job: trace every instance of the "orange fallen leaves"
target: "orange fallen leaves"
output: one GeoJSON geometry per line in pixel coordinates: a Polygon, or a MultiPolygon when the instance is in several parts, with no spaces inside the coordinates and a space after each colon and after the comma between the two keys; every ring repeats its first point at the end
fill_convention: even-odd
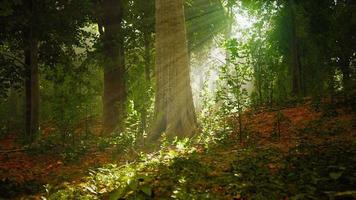
{"type": "MultiPolygon", "coordinates": [[[[90,167],[104,164],[110,162],[109,158],[112,157],[110,152],[99,152],[94,149],[92,151],[82,157],[78,163],[65,163],[59,155],[33,155],[25,151],[6,153],[0,154],[0,180],[8,180],[15,183],[21,184],[30,181],[34,181],[45,184],[48,183],[59,183],[63,181],[63,177],[65,177],[73,180],[87,174],[87,171],[90,167]]],[[[0,146],[3,148],[10,149],[18,146],[14,138],[7,138],[0,141],[0,146]]]]}

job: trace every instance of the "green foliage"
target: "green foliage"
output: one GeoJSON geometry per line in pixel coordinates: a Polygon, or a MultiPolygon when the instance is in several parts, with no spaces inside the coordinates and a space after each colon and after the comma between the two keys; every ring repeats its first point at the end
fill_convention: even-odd
{"type": "Polygon", "coordinates": [[[241,60],[245,52],[240,43],[235,39],[228,41],[225,45],[226,50],[230,53],[230,57],[228,59],[228,65],[221,66],[219,87],[217,94],[217,101],[222,100],[223,107],[225,114],[233,113],[237,112],[240,114],[248,105],[249,101],[248,96],[247,85],[251,79],[252,71],[250,67],[246,64],[247,60],[241,60]]]}
{"type": "Polygon", "coordinates": [[[353,174],[352,161],[351,157],[355,150],[354,144],[334,144],[324,148],[320,146],[313,146],[302,143],[301,145],[291,150],[285,158],[281,156],[280,152],[272,149],[267,150],[265,149],[257,150],[259,149],[241,150],[241,155],[232,163],[232,173],[236,174],[233,180],[236,183],[234,189],[244,197],[251,199],[278,199],[288,197],[292,199],[327,199],[327,193],[335,194],[342,188],[347,189],[351,189],[355,180],[353,174]],[[349,176],[345,175],[346,172],[349,176]]]}
{"type": "Polygon", "coordinates": [[[206,51],[213,41],[214,37],[224,32],[227,27],[228,20],[226,11],[225,11],[223,6],[223,2],[218,0],[186,0],[185,5],[185,15],[187,28],[187,32],[188,46],[189,52],[202,56],[207,53],[206,51]]]}
{"type": "MultiPolygon", "coordinates": [[[[66,185],[60,190],[54,188],[49,190],[48,199],[100,199],[104,198],[115,199],[154,199],[158,198],[185,199],[221,199],[225,197],[249,199],[326,199],[338,196],[352,196],[355,182],[355,171],[353,166],[356,150],[355,142],[335,141],[319,144],[314,144],[302,137],[298,144],[287,152],[282,152],[279,148],[247,146],[236,149],[225,148],[220,146],[205,152],[197,153],[191,140],[177,140],[172,143],[162,142],[162,146],[160,151],[150,154],[141,153],[138,160],[132,163],[124,165],[109,165],[90,171],[90,175],[85,182],[75,185],[66,185]],[[219,194],[214,188],[221,188],[224,190],[219,194]]],[[[308,134],[312,134],[315,130],[311,130],[308,134]]]]}
{"type": "MultiPolygon", "coordinates": [[[[353,42],[347,42],[343,45],[346,38],[350,41],[350,26],[352,17],[348,8],[352,7],[352,3],[345,1],[315,1],[311,2],[305,1],[253,1],[245,0],[242,4],[236,3],[235,6],[243,10],[247,10],[250,14],[256,18],[256,22],[248,32],[246,47],[249,51],[251,55],[251,64],[254,69],[254,74],[255,90],[252,97],[253,104],[258,105],[266,103],[284,104],[292,95],[293,77],[299,79],[302,96],[311,96],[316,99],[324,97],[328,95],[333,96],[340,86],[340,81],[336,81],[335,73],[340,69],[348,71],[355,66],[348,61],[352,60],[351,50],[350,46],[353,42]],[[297,58],[300,68],[298,73],[293,72],[293,51],[297,52],[297,58]],[[294,40],[297,44],[293,45],[294,40]]],[[[348,81],[348,77],[341,81],[343,84],[348,81]]]]}
{"type": "Polygon", "coordinates": [[[232,186],[238,193],[250,199],[278,199],[283,198],[284,194],[283,190],[284,186],[282,179],[273,175],[270,170],[269,166],[274,165],[278,165],[281,158],[281,154],[277,150],[271,149],[263,150],[251,149],[241,150],[241,154],[232,164],[232,172],[234,175],[233,181],[239,183],[232,186]]]}
{"type": "Polygon", "coordinates": [[[226,115],[237,114],[239,119],[238,125],[240,140],[242,139],[243,130],[242,117],[243,111],[249,106],[250,102],[249,95],[247,90],[252,76],[252,68],[248,65],[249,59],[244,59],[246,54],[246,50],[241,43],[238,42],[236,38],[231,40],[226,42],[224,46],[229,54],[226,65],[221,66],[220,70],[217,94],[217,102],[220,102],[222,104],[221,108],[225,116],[226,115]]]}
{"type": "Polygon", "coordinates": [[[3,98],[7,98],[12,88],[13,89],[19,90],[22,88],[23,80],[23,76],[25,72],[25,68],[22,64],[22,61],[18,59],[17,55],[13,55],[15,54],[11,53],[11,49],[6,46],[8,45],[0,45],[0,63],[2,67],[0,69],[0,97],[3,98]]]}
{"type": "MultiPolygon", "coordinates": [[[[326,146],[309,145],[308,135],[333,137],[347,130],[341,120],[329,120],[341,113],[332,105],[323,105],[326,96],[334,100],[336,94],[342,92],[352,106],[356,105],[353,97],[355,81],[355,5],[353,1],[317,0],[313,1],[291,0],[225,0],[186,0],[185,11],[189,52],[194,59],[206,60],[214,43],[230,27],[233,12],[247,12],[254,22],[249,29],[231,30],[241,33],[243,37],[226,41],[223,46],[227,56],[225,64],[219,67],[216,96],[210,94],[210,89],[205,79],[202,97],[202,110],[199,117],[202,133],[190,139],[170,141],[163,135],[159,152],[148,154],[139,153],[140,159],[125,165],[107,165],[91,171],[88,179],[79,185],[65,184],[59,188],[46,187],[48,199],[151,199],[158,193],[167,198],[180,199],[216,199],[213,189],[199,182],[204,182],[224,188],[229,195],[250,199],[306,199],[331,198],[342,190],[353,193],[355,183],[354,172],[355,143],[338,144],[337,141],[326,146]],[[203,162],[200,156],[208,156],[215,144],[224,145],[237,124],[241,140],[246,131],[241,117],[250,106],[280,106],[286,103],[297,103],[301,99],[292,97],[294,76],[298,76],[302,96],[312,96],[314,106],[322,111],[322,118],[309,123],[299,130],[300,144],[285,155],[274,149],[263,149],[248,147],[235,151],[229,167],[217,178],[212,175],[219,163],[203,162]],[[200,155],[196,154],[195,143],[205,148],[200,155]],[[297,73],[293,71],[296,63],[301,67],[297,73]]],[[[94,1],[87,0],[65,1],[49,0],[43,1],[3,0],[0,4],[0,138],[22,127],[24,105],[23,82],[28,73],[28,66],[23,61],[31,38],[38,40],[38,57],[40,84],[40,97],[41,135],[31,147],[30,153],[59,153],[66,162],[78,161],[93,145],[103,152],[115,147],[116,153],[128,154],[136,151],[140,145],[145,146],[145,140],[154,114],[154,76],[155,1],[123,0],[124,8],[122,28],[124,43],[122,47],[125,52],[126,116],[124,129],[105,136],[98,136],[93,127],[100,123],[102,112],[103,70],[105,50],[96,30],[101,21],[94,1]]],[[[274,117],[274,136],[281,136],[281,126],[290,124],[287,117],[279,110],[274,117]]]]}
{"type": "Polygon", "coordinates": [[[84,133],[87,137],[89,133],[89,123],[92,123],[92,119],[100,115],[101,101],[97,98],[100,94],[101,87],[97,87],[102,83],[100,79],[95,78],[101,71],[94,66],[90,69],[83,61],[84,66],[78,66],[73,63],[69,63],[65,66],[58,65],[55,69],[49,69],[46,71],[47,79],[42,80],[42,84],[47,90],[41,90],[42,106],[42,118],[54,125],[57,132],[60,136],[63,143],[70,141],[75,142],[75,135],[81,135],[84,133]]]}
{"type": "Polygon", "coordinates": [[[46,185],[47,191],[46,199],[56,199],[60,200],[65,199],[100,199],[107,196],[110,199],[118,199],[122,198],[127,199],[149,199],[153,197],[153,190],[152,185],[155,179],[154,176],[158,175],[152,169],[159,167],[171,166],[181,173],[187,167],[197,167],[194,163],[199,161],[195,160],[190,166],[191,161],[189,160],[178,158],[178,156],[193,152],[196,150],[187,144],[187,140],[180,141],[176,140],[169,147],[175,147],[176,150],[169,148],[164,148],[155,154],[140,154],[139,160],[128,164],[119,166],[114,164],[110,164],[95,170],[90,170],[90,175],[85,182],[78,185],[73,185],[65,184],[59,188],[54,188],[46,185]]]}
{"type": "Polygon", "coordinates": [[[213,94],[209,90],[208,82],[205,80],[201,94],[201,104],[202,109],[199,114],[198,117],[201,127],[201,134],[197,137],[197,141],[207,147],[212,144],[216,143],[225,139],[231,133],[231,129],[226,122],[225,117],[224,119],[224,114],[220,108],[216,104],[216,100],[213,94]]]}

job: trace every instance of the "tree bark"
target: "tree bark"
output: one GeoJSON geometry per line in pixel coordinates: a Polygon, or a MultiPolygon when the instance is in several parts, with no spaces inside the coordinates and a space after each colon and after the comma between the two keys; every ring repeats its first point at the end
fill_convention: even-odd
{"type": "Polygon", "coordinates": [[[187,43],[186,38],[186,32],[183,0],[156,0],[156,90],[155,113],[155,122],[150,136],[151,140],[157,139],[163,131],[166,133],[167,137],[171,138],[175,136],[181,137],[190,136],[196,131],[196,119],[190,82],[190,73],[187,43]]]}
{"type": "Polygon", "coordinates": [[[291,29],[290,48],[290,62],[291,66],[292,82],[292,94],[296,96],[301,96],[302,92],[301,73],[302,75],[301,67],[299,50],[297,34],[297,26],[294,8],[295,10],[295,4],[294,0],[289,0],[289,7],[290,11],[291,23],[292,31],[291,29]]]}
{"type": "Polygon", "coordinates": [[[104,83],[103,106],[103,130],[105,134],[110,133],[116,129],[120,131],[123,130],[123,121],[125,117],[125,104],[126,96],[124,75],[125,73],[124,48],[124,36],[121,24],[123,17],[123,6],[122,1],[116,0],[103,0],[102,5],[102,25],[104,29],[103,31],[104,61],[104,83]]]}
{"type": "Polygon", "coordinates": [[[39,87],[38,64],[38,41],[36,32],[37,18],[37,10],[36,6],[37,2],[34,0],[26,2],[31,14],[30,22],[28,27],[24,31],[24,39],[23,37],[24,45],[24,52],[26,72],[25,83],[25,137],[28,142],[31,143],[34,141],[39,130],[39,87]]]}
{"type": "Polygon", "coordinates": [[[28,40],[29,45],[25,50],[25,62],[27,69],[27,75],[25,81],[25,87],[26,109],[25,130],[26,138],[30,143],[34,140],[39,128],[39,89],[38,66],[38,42],[36,38],[33,38],[33,34],[31,32],[28,40]]]}

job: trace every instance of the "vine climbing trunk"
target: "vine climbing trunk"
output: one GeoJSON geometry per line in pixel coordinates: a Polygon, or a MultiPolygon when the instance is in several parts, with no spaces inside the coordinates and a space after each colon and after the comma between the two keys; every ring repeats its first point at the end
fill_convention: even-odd
{"type": "Polygon", "coordinates": [[[143,105],[140,110],[141,122],[141,126],[140,131],[141,137],[147,130],[147,124],[148,112],[150,105],[151,100],[150,99],[150,93],[149,86],[152,85],[151,82],[152,56],[153,42],[152,32],[154,31],[152,27],[154,21],[153,17],[154,11],[153,7],[154,3],[150,1],[144,1],[143,3],[142,1],[143,11],[142,9],[143,15],[143,23],[142,30],[144,46],[144,50],[143,54],[144,60],[144,70],[145,80],[144,84],[146,84],[146,90],[143,99],[145,101],[144,106],[143,105]]]}
{"type": "Polygon", "coordinates": [[[103,0],[102,3],[101,24],[103,29],[101,29],[104,49],[103,51],[104,55],[104,83],[103,106],[103,130],[106,134],[111,132],[116,129],[123,130],[123,122],[125,115],[125,101],[126,97],[124,76],[125,72],[124,51],[124,36],[122,28],[123,12],[123,3],[119,0],[103,0]]]}
{"type": "Polygon", "coordinates": [[[156,0],[156,85],[155,118],[154,125],[150,136],[151,140],[156,140],[164,131],[169,138],[176,136],[180,137],[191,136],[196,130],[196,117],[193,103],[192,92],[190,82],[190,73],[186,33],[185,18],[184,13],[183,0],[156,0]]]}

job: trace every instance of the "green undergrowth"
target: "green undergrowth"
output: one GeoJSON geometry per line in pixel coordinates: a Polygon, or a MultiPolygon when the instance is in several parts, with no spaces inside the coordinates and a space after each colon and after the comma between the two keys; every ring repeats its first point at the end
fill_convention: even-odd
{"type": "Polygon", "coordinates": [[[276,148],[268,148],[251,146],[245,147],[240,147],[231,141],[208,149],[202,150],[188,145],[184,142],[177,142],[172,146],[167,146],[155,153],[141,155],[139,160],[122,166],[110,165],[91,171],[85,182],[78,184],[65,184],[57,188],[46,187],[47,195],[43,198],[50,199],[190,199],[319,199],[351,199],[355,197],[356,173],[354,166],[356,162],[356,142],[334,141],[316,145],[310,144],[306,141],[301,141],[299,145],[285,153],[276,148]]]}

